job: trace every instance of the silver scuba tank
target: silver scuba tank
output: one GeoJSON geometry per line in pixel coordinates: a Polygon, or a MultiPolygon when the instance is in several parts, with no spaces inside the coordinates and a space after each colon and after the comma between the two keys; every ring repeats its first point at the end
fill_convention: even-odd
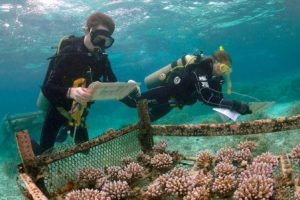
{"type": "Polygon", "coordinates": [[[145,76],[144,82],[147,88],[150,89],[158,86],[166,79],[167,75],[172,69],[172,67],[170,63],[162,68],[154,72],[146,77],[145,76]]]}
{"type": "Polygon", "coordinates": [[[169,73],[175,69],[182,67],[186,67],[187,65],[192,63],[196,60],[196,56],[187,54],[189,55],[185,55],[184,57],[177,60],[175,65],[173,65],[169,64],[156,71],[145,77],[144,82],[147,88],[150,89],[158,86],[162,84],[166,79],[169,73]],[[185,65],[183,64],[184,62],[185,64],[185,65]],[[182,60],[184,59],[185,61],[182,60]]]}
{"type": "Polygon", "coordinates": [[[39,110],[45,113],[45,111],[46,113],[48,109],[50,104],[48,100],[44,95],[41,90],[39,93],[39,96],[38,96],[36,104],[38,109],[39,110]]]}

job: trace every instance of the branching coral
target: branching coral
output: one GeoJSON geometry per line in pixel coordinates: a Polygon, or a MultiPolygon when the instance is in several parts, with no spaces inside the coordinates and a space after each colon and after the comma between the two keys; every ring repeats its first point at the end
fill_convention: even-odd
{"type": "Polygon", "coordinates": [[[104,184],[102,190],[107,196],[111,198],[111,200],[121,200],[126,199],[129,195],[129,186],[127,182],[125,181],[111,181],[113,182],[108,182],[104,184]]]}
{"type": "Polygon", "coordinates": [[[211,187],[213,179],[212,174],[208,172],[209,173],[206,173],[202,170],[201,170],[198,175],[194,178],[194,182],[195,186],[205,186],[209,188],[211,187]]]}
{"type": "Polygon", "coordinates": [[[166,149],[167,145],[167,141],[165,140],[161,140],[160,142],[152,147],[153,151],[157,153],[164,153],[166,149]]]}
{"type": "Polygon", "coordinates": [[[244,162],[242,161],[247,161],[247,162],[251,160],[252,160],[253,157],[251,151],[249,149],[245,148],[246,149],[242,149],[236,152],[235,159],[237,161],[240,163],[244,162]]]}
{"type": "Polygon", "coordinates": [[[169,193],[174,196],[182,197],[186,195],[190,190],[191,192],[194,185],[193,179],[188,175],[188,173],[185,169],[181,168],[175,168],[170,172],[169,176],[160,176],[154,183],[151,187],[165,186],[165,191],[169,193]]]}
{"type": "Polygon", "coordinates": [[[217,153],[217,161],[219,161],[232,162],[234,160],[235,156],[235,150],[233,148],[227,147],[223,147],[225,148],[221,148],[217,153]]]}
{"type": "Polygon", "coordinates": [[[186,170],[182,168],[173,168],[175,169],[171,169],[173,170],[171,171],[169,176],[171,177],[178,176],[176,177],[188,176],[188,174],[187,170],[186,170]]]}
{"type": "Polygon", "coordinates": [[[132,161],[133,163],[133,159],[130,157],[125,157],[120,161],[125,165],[127,165],[131,163],[132,161]]]}
{"type": "Polygon", "coordinates": [[[179,177],[177,176],[172,177],[170,176],[166,182],[165,189],[166,192],[174,196],[181,197],[185,196],[189,192],[193,190],[194,184],[193,179],[189,176],[184,175],[179,177]]]}
{"type": "Polygon", "coordinates": [[[278,161],[276,157],[269,152],[264,152],[266,153],[263,153],[260,155],[254,158],[253,162],[259,163],[263,162],[264,163],[268,163],[272,164],[273,168],[274,167],[278,165],[278,161]]]}
{"type": "Polygon", "coordinates": [[[162,186],[165,187],[166,183],[169,178],[169,175],[164,174],[162,175],[161,175],[155,180],[159,181],[162,186]]]}
{"type": "Polygon", "coordinates": [[[164,154],[158,154],[154,156],[151,160],[151,162],[150,162],[153,167],[159,170],[161,169],[165,169],[171,167],[172,163],[173,165],[173,160],[171,156],[168,154],[162,153],[164,154]]]}
{"type": "Polygon", "coordinates": [[[226,175],[228,176],[217,177],[214,181],[212,188],[212,191],[216,193],[218,196],[223,197],[227,197],[231,195],[236,187],[237,183],[237,182],[236,178],[232,175],[226,175]]]}
{"type": "Polygon", "coordinates": [[[187,196],[184,197],[183,200],[208,200],[212,199],[210,197],[210,192],[208,188],[204,186],[200,186],[202,187],[198,187],[194,188],[191,192],[188,192],[187,196]]]}
{"type": "Polygon", "coordinates": [[[145,191],[146,196],[153,199],[158,198],[163,194],[164,194],[164,188],[161,182],[157,180],[155,180],[146,187],[146,193],[145,191]]]}
{"type": "Polygon", "coordinates": [[[300,144],[297,145],[297,146],[293,148],[290,155],[291,155],[291,159],[292,158],[299,163],[300,163],[300,144]]]}
{"type": "Polygon", "coordinates": [[[107,177],[103,177],[101,178],[96,180],[95,188],[101,190],[104,184],[108,182],[109,180],[108,181],[107,177]]]}
{"type": "Polygon", "coordinates": [[[248,199],[257,199],[261,200],[266,199],[270,199],[272,196],[274,192],[274,180],[265,176],[259,175],[255,175],[243,180],[239,185],[238,189],[235,191],[234,196],[235,199],[247,200],[248,199]]]}
{"type": "Polygon", "coordinates": [[[296,200],[300,200],[300,177],[298,176],[297,176],[294,181],[295,190],[294,195],[294,199],[296,200]]]}
{"type": "MultiPolygon", "coordinates": [[[[87,199],[100,199],[111,200],[138,199],[157,200],[168,199],[199,200],[209,200],[217,195],[221,198],[233,198],[241,200],[245,199],[273,199],[287,197],[290,188],[284,187],[288,185],[277,186],[273,178],[273,174],[278,164],[278,157],[275,156],[268,152],[261,154],[253,159],[252,152],[256,147],[256,143],[251,141],[247,141],[239,143],[239,151],[229,147],[220,149],[215,156],[206,151],[199,152],[197,157],[184,157],[178,152],[170,152],[166,151],[166,141],[161,141],[147,154],[140,152],[137,156],[138,163],[129,157],[124,158],[122,167],[115,166],[106,168],[105,173],[102,169],[89,168],[85,168],[78,170],[77,174],[80,180],[84,182],[90,182],[86,187],[99,189],[98,190],[74,191],[68,194],[68,200],[87,199]],[[196,162],[190,171],[184,168],[174,167],[182,159],[196,162]]],[[[292,178],[290,171],[291,166],[288,162],[288,155],[281,155],[280,158],[283,177],[288,177],[292,178]]],[[[300,143],[290,154],[294,159],[300,162],[300,143]]],[[[295,190],[295,199],[300,199],[299,189],[295,190]]],[[[284,183],[286,179],[282,179],[284,183]]]]}
{"type": "Polygon", "coordinates": [[[130,182],[130,179],[131,181],[133,175],[129,172],[125,170],[122,169],[118,171],[117,180],[125,181],[130,182]]]}
{"type": "Polygon", "coordinates": [[[146,190],[145,195],[151,199],[157,199],[165,193],[165,187],[166,183],[169,178],[169,176],[167,175],[161,175],[157,178],[151,183],[146,187],[146,190]]]}
{"type": "Polygon", "coordinates": [[[196,162],[197,167],[201,169],[205,169],[207,170],[211,168],[213,164],[214,158],[213,154],[212,156],[208,151],[205,151],[201,152],[197,155],[196,162]]]}
{"type": "Polygon", "coordinates": [[[124,169],[126,171],[131,174],[132,174],[132,177],[135,178],[139,176],[140,176],[144,169],[142,166],[137,163],[133,162],[131,162],[131,163],[127,165],[124,169]]]}
{"type": "Polygon", "coordinates": [[[104,171],[102,169],[94,168],[80,168],[82,169],[78,169],[76,173],[79,179],[79,183],[83,184],[94,185],[95,185],[97,179],[104,177],[105,175],[104,171]]]}
{"type": "Polygon", "coordinates": [[[146,154],[141,151],[137,154],[137,161],[139,162],[144,166],[145,166],[149,165],[151,161],[151,157],[150,156],[146,154]]]}
{"type": "Polygon", "coordinates": [[[234,175],[236,172],[236,167],[234,165],[227,162],[221,162],[217,164],[214,170],[217,177],[221,176],[234,175]]]}
{"type": "Polygon", "coordinates": [[[248,150],[252,151],[256,148],[257,144],[256,142],[252,141],[243,141],[239,143],[238,146],[240,150],[246,149],[250,149],[248,150]]]}
{"type": "Polygon", "coordinates": [[[255,175],[256,176],[272,177],[273,175],[273,169],[272,164],[268,163],[255,163],[255,162],[250,165],[247,166],[247,170],[243,171],[239,176],[238,181],[239,179],[239,183],[242,183],[243,181],[248,179],[255,175]]]}
{"type": "Polygon", "coordinates": [[[84,189],[82,190],[76,190],[71,192],[66,195],[65,200],[84,200],[82,199],[90,200],[94,199],[101,200],[111,200],[111,198],[106,195],[108,194],[98,191],[99,190],[89,189],[84,189]]]}
{"type": "Polygon", "coordinates": [[[106,171],[107,171],[107,175],[108,174],[110,179],[115,180],[118,178],[118,174],[121,169],[122,171],[122,168],[118,166],[110,166],[112,167],[108,167],[106,171]]]}

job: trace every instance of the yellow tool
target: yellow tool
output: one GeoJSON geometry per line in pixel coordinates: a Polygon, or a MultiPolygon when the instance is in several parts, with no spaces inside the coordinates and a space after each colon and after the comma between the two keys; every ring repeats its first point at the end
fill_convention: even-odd
{"type": "MultiPolygon", "coordinates": [[[[77,129],[81,124],[81,118],[84,111],[87,106],[87,103],[83,104],[81,104],[75,101],[75,100],[72,102],[72,106],[70,111],[69,112],[71,116],[72,120],[72,121],[69,122],[69,125],[74,126],[73,137],[73,141],[75,142],[76,135],[77,129]]],[[[86,80],[83,78],[78,78],[80,79],[76,79],[73,84],[73,87],[86,87],[86,80]]]]}

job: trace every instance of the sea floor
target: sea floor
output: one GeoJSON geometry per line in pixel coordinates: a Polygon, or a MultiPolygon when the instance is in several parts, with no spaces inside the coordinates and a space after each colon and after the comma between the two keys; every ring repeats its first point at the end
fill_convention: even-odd
{"type": "MultiPolygon", "coordinates": [[[[258,134],[246,136],[226,136],[204,137],[167,137],[157,136],[154,138],[156,143],[162,139],[168,140],[168,150],[178,150],[183,154],[187,156],[195,156],[200,151],[207,150],[214,153],[221,148],[226,146],[235,148],[239,142],[245,140],[253,140],[257,142],[258,146],[256,152],[257,154],[268,151],[276,155],[290,152],[296,145],[300,143],[300,130],[293,130],[291,131],[287,131],[275,133],[258,134]]],[[[9,156],[4,156],[0,157],[0,200],[15,200],[22,199],[22,196],[16,184],[16,165],[19,161],[17,153],[15,153],[9,156]]],[[[261,116],[267,117],[269,118],[281,116],[287,116],[291,114],[297,114],[296,110],[300,106],[296,106],[300,102],[292,102],[290,103],[277,103],[263,111],[264,112],[261,116]]],[[[192,123],[202,120],[195,117],[192,123]]]]}
{"type": "Polygon", "coordinates": [[[23,197],[18,188],[16,182],[16,175],[15,170],[16,170],[15,166],[13,162],[8,161],[8,159],[0,158],[0,200],[19,200],[23,199],[23,197]]]}

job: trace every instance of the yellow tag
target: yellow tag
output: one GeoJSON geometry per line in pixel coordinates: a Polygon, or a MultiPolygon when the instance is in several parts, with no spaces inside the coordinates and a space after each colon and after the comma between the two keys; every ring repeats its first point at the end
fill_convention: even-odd
{"type": "Polygon", "coordinates": [[[165,80],[166,76],[166,74],[165,73],[161,73],[159,76],[160,81],[161,81],[165,80]]]}

